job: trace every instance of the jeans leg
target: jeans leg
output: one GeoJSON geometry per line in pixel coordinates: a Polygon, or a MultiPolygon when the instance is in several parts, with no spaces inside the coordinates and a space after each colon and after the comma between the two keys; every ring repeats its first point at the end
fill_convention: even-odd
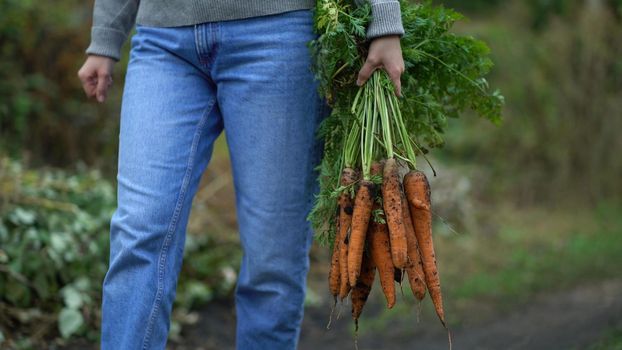
{"type": "Polygon", "coordinates": [[[213,142],[222,130],[222,119],[216,103],[215,88],[196,62],[195,33],[192,27],[170,28],[139,27],[137,33],[132,39],[131,59],[128,68],[122,106],[118,168],[118,206],[111,220],[110,241],[110,264],[103,283],[102,326],[101,346],[102,350],[164,349],[170,325],[170,316],[175,295],[178,275],[181,267],[186,227],[192,200],[197,189],[199,180],[211,156],[213,142]]]}
{"type": "Polygon", "coordinates": [[[244,253],[236,293],[237,323],[237,349],[294,349],[297,344],[302,317],[306,277],[309,266],[308,254],[312,239],[312,233],[306,218],[312,204],[316,180],[314,169],[319,160],[320,146],[315,136],[318,124],[326,110],[326,106],[319,96],[310,66],[311,62],[307,43],[314,38],[312,11],[302,10],[275,15],[220,23],[220,45],[212,74],[217,84],[218,103],[222,111],[233,169],[239,228],[244,253]]]}

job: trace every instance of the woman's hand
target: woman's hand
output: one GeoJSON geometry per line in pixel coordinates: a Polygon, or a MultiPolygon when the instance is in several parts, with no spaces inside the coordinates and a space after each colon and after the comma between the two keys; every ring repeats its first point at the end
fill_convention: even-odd
{"type": "Polygon", "coordinates": [[[366,61],[360,71],[357,80],[357,85],[361,86],[365,83],[376,69],[382,68],[387,72],[395,87],[395,92],[397,96],[401,97],[401,83],[400,78],[405,69],[400,44],[400,39],[399,35],[391,35],[373,39],[370,45],[368,55],[366,61]]]}
{"type": "Polygon", "coordinates": [[[96,98],[98,102],[103,103],[107,96],[107,90],[112,84],[112,76],[115,60],[109,57],[94,55],[89,55],[81,68],[78,72],[78,76],[82,83],[83,88],[88,98],[96,98]]]}

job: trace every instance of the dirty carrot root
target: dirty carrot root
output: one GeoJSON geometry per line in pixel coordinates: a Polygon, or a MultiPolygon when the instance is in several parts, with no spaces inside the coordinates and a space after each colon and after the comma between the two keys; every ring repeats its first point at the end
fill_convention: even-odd
{"type": "Polygon", "coordinates": [[[348,281],[347,257],[348,251],[348,238],[346,233],[346,238],[341,243],[339,255],[340,280],[340,284],[338,297],[342,302],[346,298],[350,291],[350,285],[348,281]]]}
{"type": "Polygon", "coordinates": [[[369,295],[370,294],[375,277],[376,268],[371,257],[364,253],[363,255],[360,276],[355,286],[352,290],[351,296],[352,302],[352,316],[355,322],[356,329],[358,329],[358,320],[369,295]]]}
{"type": "MultiPolygon", "coordinates": [[[[327,330],[330,329],[332,323],[332,319],[337,302],[337,298],[339,294],[341,276],[340,275],[338,257],[339,259],[339,248],[341,244],[338,238],[339,237],[335,237],[333,249],[331,259],[331,264],[329,272],[329,289],[334,300],[331,310],[328,323],[326,327],[327,330]]],[[[339,224],[337,220],[336,231],[338,236],[339,230],[339,224]]]]}
{"type": "Polygon", "coordinates": [[[356,195],[354,205],[349,243],[347,257],[348,280],[351,287],[355,286],[360,273],[361,265],[363,254],[365,239],[372,210],[374,194],[374,184],[366,180],[362,180],[356,195]]]}
{"type": "Polygon", "coordinates": [[[396,299],[396,294],[394,280],[394,268],[391,256],[389,236],[387,225],[382,223],[372,222],[370,226],[369,236],[370,248],[371,255],[378,272],[381,286],[387,302],[387,306],[390,310],[395,305],[396,299]]]}
{"type": "Polygon", "coordinates": [[[415,233],[419,246],[422,259],[425,278],[425,281],[437,314],[442,324],[446,329],[440,284],[440,278],[438,272],[432,238],[431,226],[432,222],[431,209],[430,188],[429,183],[424,173],[419,171],[411,171],[404,177],[404,185],[412,216],[414,225],[415,233]]]}
{"type": "Polygon", "coordinates": [[[406,271],[408,278],[411,290],[416,298],[420,301],[425,297],[426,287],[423,266],[412,220],[408,203],[404,196],[402,199],[402,208],[406,232],[408,255],[408,262],[406,267],[406,271]]]}
{"type": "Polygon", "coordinates": [[[348,249],[349,243],[348,241],[349,237],[347,232],[346,237],[343,242],[342,240],[339,254],[340,276],[340,284],[338,297],[342,301],[347,297],[350,292],[351,288],[348,279],[348,270],[347,263],[348,249]]]}
{"type": "MultiPolygon", "coordinates": [[[[388,308],[392,308],[395,304],[396,299],[395,292],[395,286],[393,282],[395,268],[391,257],[388,229],[385,221],[376,217],[377,221],[373,219],[369,224],[367,236],[367,243],[369,256],[378,270],[383,293],[387,300],[388,308]]],[[[371,176],[382,176],[383,173],[384,161],[379,162],[373,162],[371,166],[371,176]]],[[[379,212],[382,216],[382,200],[374,200],[372,211],[374,213],[379,212]]]]}
{"type": "MultiPolygon", "coordinates": [[[[339,250],[338,255],[339,273],[340,277],[338,293],[340,300],[344,300],[350,291],[350,286],[348,282],[348,277],[347,260],[349,240],[349,233],[351,228],[353,209],[353,203],[348,190],[341,193],[339,200],[339,230],[337,238],[339,241],[339,250]]],[[[340,184],[342,186],[350,186],[356,181],[357,177],[356,171],[350,168],[344,168],[341,175],[340,184]]]]}
{"type": "Polygon", "coordinates": [[[390,236],[391,253],[394,266],[400,269],[404,269],[407,264],[407,243],[402,211],[399,176],[398,167],[395,159],[388,159],[385,164],[383,174],[382,194],[385,214],[390,236]]]}
{"type": "Polygon", "coordinates": [[[336,233],[335,240],[334,240],[329,273],[329,289],[335,300],[336,303],[337,297],[339,295],[340,283],[341,275],[340,277],[339,258],[339,254],[341,243],[339,236],[339,220],[337,219],[336,227],[335,231],[336,233]]]}

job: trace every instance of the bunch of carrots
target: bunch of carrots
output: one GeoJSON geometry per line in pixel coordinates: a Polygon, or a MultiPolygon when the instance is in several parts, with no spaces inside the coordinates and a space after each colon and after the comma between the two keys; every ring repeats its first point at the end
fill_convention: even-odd
{"type": "Polygon", "coordinates": [[[402,99],[396,98],[393,85],[384,70],[376,70],[362,88],[354,83],[367,54],[368,44],[365,35],[371,16],[369,4],[358,5],[352,0],[317,0],[315,10],[315,29],[318,37],[310,43],[319,90],[332,107],[332,112],[321,124],[319,134],[324,143],[324,152],[319,171],[320,191],[309,217],[318,241],[333,246],[328,286],[334,298],[343,302],[350,296],[356,326],[378,271],[379,281],[390,309],[397,303],[395,283],[407,278],[414,296],[420,301],[429,293],[441,323],[446,327],[440,283],[433,244],[430,186],[425,174],[418,169],[416,158],[444,144],[443,134],[449,119],[458,117],[467,109],[494,123],[500,123],[503,97],[498,90],[491,90],[485,77],[492,67],[488,48],[484,43],[469,36],[461,36],[450,31],[453,24],[462,17],[458,12],[436,5],[429,0],[418,3],[400,0],[405,35],[400,39],[405,66],[402,78],[402,99]]]}
{"type": "Polygon", "coordinates": [[[343,301],[351,294],[353,317],[358,329],[358,321],[373,284],[377,270],[388,308],[392,308],[396,302],[395,277],[407,276],[414,296],[421,302],[428,289],[441,323],[445,326],[439,275],[436,263],[432,237],[430,186],[425,174],[417,169],[414,150],[416,146],[408,136],[391,82],[383,71],[378,70],[358,92],[352,106],[352,113],[356,116],[346,140],[343,155],[344,163],[340,179],[340,194],[338,198],[338,219],[335,223],[336,236],[334,241],[329,276],[329,288],[336,301],[343,301]],[[400,176],[400,164],[409,170],[404,176],[400,176]]]}

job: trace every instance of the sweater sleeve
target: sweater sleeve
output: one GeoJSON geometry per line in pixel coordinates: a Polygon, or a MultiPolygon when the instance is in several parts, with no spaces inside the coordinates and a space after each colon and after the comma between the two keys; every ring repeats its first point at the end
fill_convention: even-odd
{"type": "Polygon", "coordinates": [[[359,6],[366,1],[369,1],[371,5],[371,11],[372,17],[366,33],[367,39],[372,39],[378,37],[390,35],[404,35],[404,31],[401,19],[401,15],[400,4],[398,0],[354,0],[359,6]]]}
{"type": "Polygon", "coordinates": [[[89,46],[86,50],[86,54],[92,54],[110,57],[116,60],[120,60],[120,51],[134,25],[139,4],[139,0],[95,0],[93,16],[93,25],[91,31],[91,41],[89,46]]]}

